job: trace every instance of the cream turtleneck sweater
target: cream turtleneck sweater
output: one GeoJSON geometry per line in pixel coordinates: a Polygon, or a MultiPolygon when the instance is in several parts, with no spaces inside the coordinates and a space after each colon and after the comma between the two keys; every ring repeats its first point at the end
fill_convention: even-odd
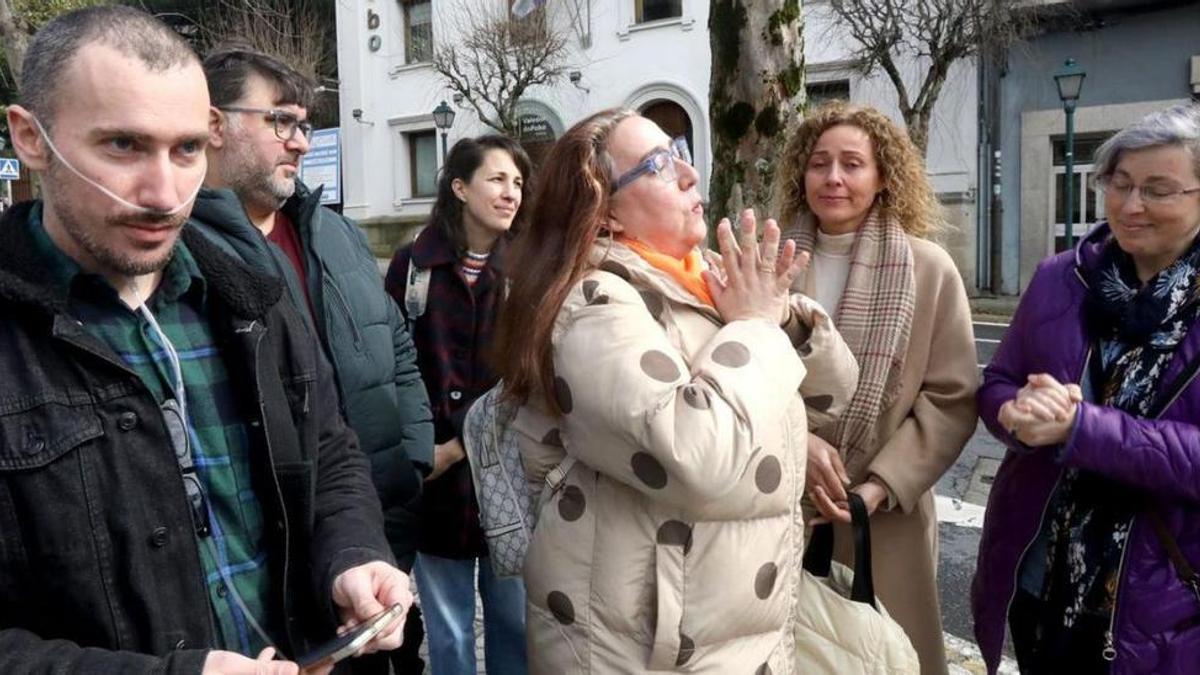
{"type": "Polygon", "coordinates": [[[848,278],[856,231],[837,235],[825,233],[818,229],[810,268],[806,278],[806,293],[820,304],[830,316],[836,319],[838,309],[848,278]]]}

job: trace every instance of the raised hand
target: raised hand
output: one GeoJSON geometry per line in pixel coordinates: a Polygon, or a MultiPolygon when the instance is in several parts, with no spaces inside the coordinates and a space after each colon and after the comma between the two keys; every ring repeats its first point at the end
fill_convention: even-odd
{"type": "Polygon", "coordinates": [[[773,219],[767,219],[762,243],[757,242],[757,222],[753,210],[747,209],[741,214],[739,232],[736,238],[728,220],[724,219],[718,224],[717,237],[720,250],[720,262],[704,274],[718,311],[727,323],[735,320],[760,318],[778,322],[787,315],[788,296],[791,283],[800,269],[794,242],[789,240],[780,248],[780,229],[773,219]]]}

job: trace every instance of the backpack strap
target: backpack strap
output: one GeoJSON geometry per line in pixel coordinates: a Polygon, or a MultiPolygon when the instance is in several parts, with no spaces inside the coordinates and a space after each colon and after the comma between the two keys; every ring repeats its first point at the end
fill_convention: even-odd
{"type": "Polygon", "coordinates": [[[1148,512],[1148,514],[1153,530],[1165,550],[1180,581],[1190,589],[1200,604],[1200,577],[1187,560],[1175,539],[1171,534],[1158,510],[1152,507],[1148,512]]]}
{"type": "Polygon", "coordinates": [[[567,476],[577,461],[575,457],[567,455],[560,463],[547,473],[545,480],[546,485],[549,489],[551,494],[556,493],[562,486],[567,476]]]}
{"type": "MultiPolygon", "coordinates": [[[[410,255],[408,277],[405,292],[405,305],[407,326],[411,335],[416,320],[425,313],[427,304],[431,278],[431,269],[416,266],[412,255],[410,255]]],[[[413,243],[414,250],[420,231],[414,236],[413,243]]]]}
{"type": "MultiPolygon", "coordinates": [[[[1157,506],[1148,497],[1146,512],[1156,536],[1166,552],[1176,574],[1182,583],[1190,589],[1200,604],[1200,577],[1185,557],[1176,540],[1169,530],[1157,506]]],[[[1159,397],[1153,404],[1148,417],[1157,420],[1182,393],[1200,373],[1200,353],[1189,361],[1172,384],[1161,391],[1159,397]]]]}

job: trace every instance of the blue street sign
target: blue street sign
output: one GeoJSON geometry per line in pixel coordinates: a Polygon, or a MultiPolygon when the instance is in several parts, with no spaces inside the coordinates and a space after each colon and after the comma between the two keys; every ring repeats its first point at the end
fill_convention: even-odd
{"type": "Polygon", "coordinates": [[[301,159],[300,178],[307,186],[314,189],[323,184],[324,188],[321,198],[321,204],[336,204],[342,201],[340,186],[340,128],[327,128],[313,131],[309,152],[301,159]]]}
{"type": "Polygon", "coordinates": [[[12,158],[0,158],[0,180],[18,180],[20,177],[20,163],[18,159],[12,158]]]}

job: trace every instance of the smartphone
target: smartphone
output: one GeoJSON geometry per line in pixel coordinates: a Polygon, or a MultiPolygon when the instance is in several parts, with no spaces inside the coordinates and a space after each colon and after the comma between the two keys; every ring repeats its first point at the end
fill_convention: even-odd
{"type": "Polygon", "coordinates": [[[380,633],[391,625],[393,621],[401,617],[403,612],[402,604],[395,604],[343,634],[296,659],[295,662],[304,670],[336,663],[356,653],[380,633]]]}

